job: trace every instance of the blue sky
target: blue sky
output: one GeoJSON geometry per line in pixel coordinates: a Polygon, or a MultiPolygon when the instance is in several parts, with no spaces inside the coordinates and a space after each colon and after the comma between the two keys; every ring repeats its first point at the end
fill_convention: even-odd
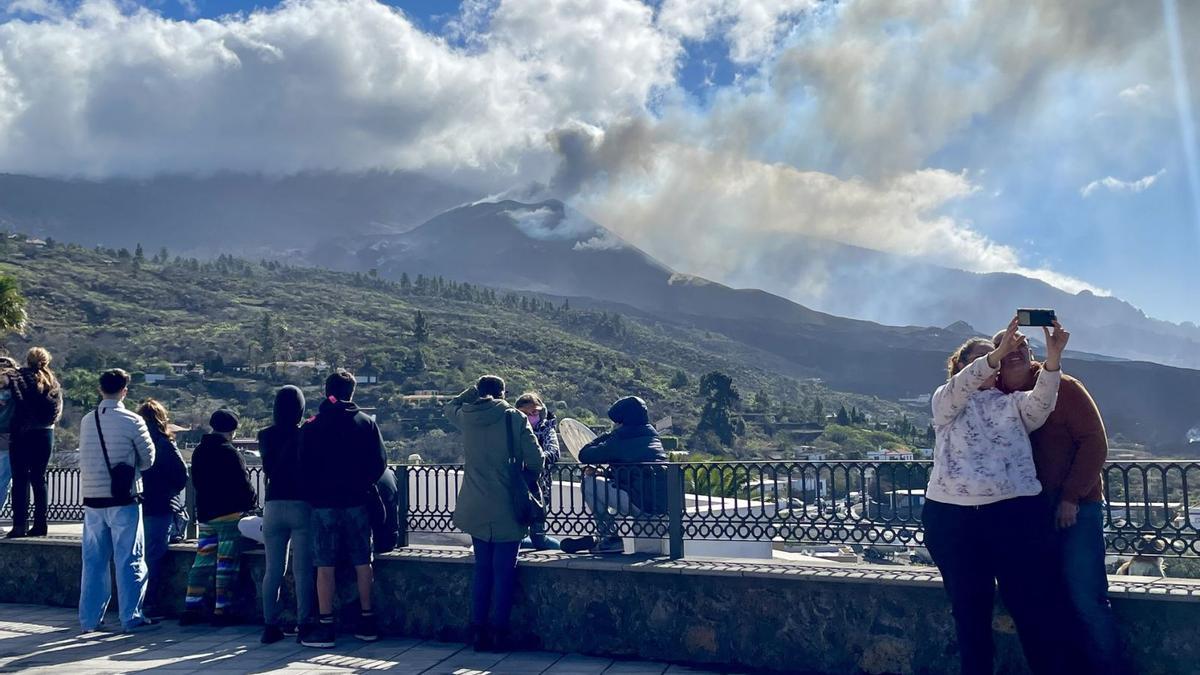
{"type": "MultiPolygon", "coordinates": [[[[739,247],[759,235],[823,237],[973,271],[1019,271],[1073,290],[1110,291],[1160,318],[1200,322],[1200,212],[1191,191],[1182,129],[1200,91],[1200,46],[1186,41],[1173,61],[1161,5],[1103,0],[1085,7],[1033,3],[1006,10],[984,3],[915,2],[782,0],[598,0],[388,1],[405,16],[380,13],[375,0],[306,0],[288,5],[248,0],[145,0],[142,4],[170,22],[132,19],[131,3],[114,0],[9,0],[7,22],[0,26],[0,60],[10,75],[0,90],[0,171],[101,175],[225,169],[259,171],[413,169],[468,182],[492,192],[574,176],[569,202],[678,267],[716,278],[752,270],[757,252],[739,247]],[[562,139],[573,139],[582,154],[566,156],[562,139]],[[260,21],[229,15],[271,9],[260,21]]],[[[1184,2],[1178,18],[1181,36],[1200,33],[1200,8],[1184,2]]]]}

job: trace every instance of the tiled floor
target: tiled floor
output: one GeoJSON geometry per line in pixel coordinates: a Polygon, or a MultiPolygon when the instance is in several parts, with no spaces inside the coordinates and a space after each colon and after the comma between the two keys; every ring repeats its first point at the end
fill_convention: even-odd
{"type": "Polygon", "coordinates": [[[333,650],[305,649],[290,639],[267,647],[258,643],[259,627],[247,626],[216,629],[205,626],[181,628],[174,622],[166,622],[160,630],[130,636],[103,632],[80,635],[74,609],[0,603],[0,672],[119,673],[315,673],[383,672],[389,673],[454,675],[525,674],[584,675],[637,675],[710,672],[661,663],[638,661],[617,661],[580,655],[543,652],[517,652],[505,654],[479,654],[464,645],[405,639],[389,639],[367,645],[348,636],[333,650]]]}

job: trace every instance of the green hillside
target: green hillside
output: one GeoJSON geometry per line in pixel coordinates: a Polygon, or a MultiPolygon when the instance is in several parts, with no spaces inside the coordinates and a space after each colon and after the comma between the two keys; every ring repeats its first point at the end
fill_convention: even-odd
{"type": "MultiPolygon", "coordinates": [[[[648,399],[654,419],[670,415],[687,450],[747,457],[790,450],[797,442],[780,427],[836,412],[843,404],[881,420],[901,421],[904,409],[877,399],[829,391],[818,382],[796,380],[773,373],[773,357],[718,335],[632,316],[575,309],[560,303],[439,279],[414,278],[393,282],[377,278],[224,257],[204,262],[171,257],[168,252],[94,250],[52,242],[42,246],[4,237],[0,244],[0,272],[16,276],[28,301],[30,324],[24,336],[9,336],[6,347],[15,354],[34,343],[50,347],[70,398],[59,447],[74,447],[74,424],[95,399],[95,371],[120,365],[135,373],[134,400],[152,396],[166,402],[181,426],[201,425],[214,408],[228,404],[244,417],[243,435],[250,435],[269,422],[273,391],[285,382],[303,386],[314,411],[321,377],[311,371],[262,366],[276,362],[321,361],[380,379],[360,387],[359,404],[374,407],[395,457],[418,451],[428,460],[456,460],[457,444],[434,405],[405,396],[417,391],[457,392],[482,373],[498,373],[508,381],[511,395],[535,389],[562,415],[600,422],[609,403],[621,395],[636,394],[648,399]],[[740,392],[746,418],[732,447],[721,444],[713,434],[695,434],[703,404],[697,387],[701,376],[716,369],[729,375],[740,392]],[[169,363],[192,363],[205,367],[205,374],[172,375],[169,363]],[[145,374],[169,374],[167,381],[147,385],[145,374]]],[[[824,452],[843,450],[839,443],[816,442],[824,452]]],[[[882,440],[899,445],[900,439],[884,433],[882,440]]],[[[843,448],[858,454],[861,442],[843,448]]]]}

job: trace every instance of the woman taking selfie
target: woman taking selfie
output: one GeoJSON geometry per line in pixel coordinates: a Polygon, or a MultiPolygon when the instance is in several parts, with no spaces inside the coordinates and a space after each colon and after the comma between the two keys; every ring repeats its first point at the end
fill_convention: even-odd
{"type": "Polygon", "coordinates": [[[1055,321],[1054,330],[1045,329],[1047,357],[1033,391],[1005,394],[995,387],[1002,357],[1026,344],[1014,317],[998,346],[983,338],[971,339],[948,359],[949,380],[933,394],[932,409],[936,436],[933,467],[930,475],[923,514],[925,544],[938,567],[951,602],[964,674],[993,673],[992,613],[997,582],[1003,602],[1014,619],[1028,665],[1034,673],[1062,673],[1057,661],[1061,646],[1057,637],[1066,619],[1059,600],[1059,586],[1051,574],[1032,562],[1053,555],[1051,510],[1041,495],[1028,434],[1041,426],[1054,409],[1061,376],[1060,359],[1070,335],[1055,321]]]}

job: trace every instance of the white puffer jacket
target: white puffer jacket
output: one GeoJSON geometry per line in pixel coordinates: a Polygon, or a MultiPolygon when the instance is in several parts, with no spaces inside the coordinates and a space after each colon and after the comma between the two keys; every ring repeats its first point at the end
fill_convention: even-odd
{"type": "Polygon", "coordinates": [[[1029,434],[1042,426],[1055,407],[1062,372],[1041,370],[1033,391],[1006,394],[997,389],[979,390],[980,385],[996,372],[984,357],[976,360],[936,390],[931,401],[936,438],[933,467],[926,492],[927,499],[957,505],[974,506],[992,503],[1015,497],[1038,495],[1042,488],[1036,474],[1029,434]]]}

